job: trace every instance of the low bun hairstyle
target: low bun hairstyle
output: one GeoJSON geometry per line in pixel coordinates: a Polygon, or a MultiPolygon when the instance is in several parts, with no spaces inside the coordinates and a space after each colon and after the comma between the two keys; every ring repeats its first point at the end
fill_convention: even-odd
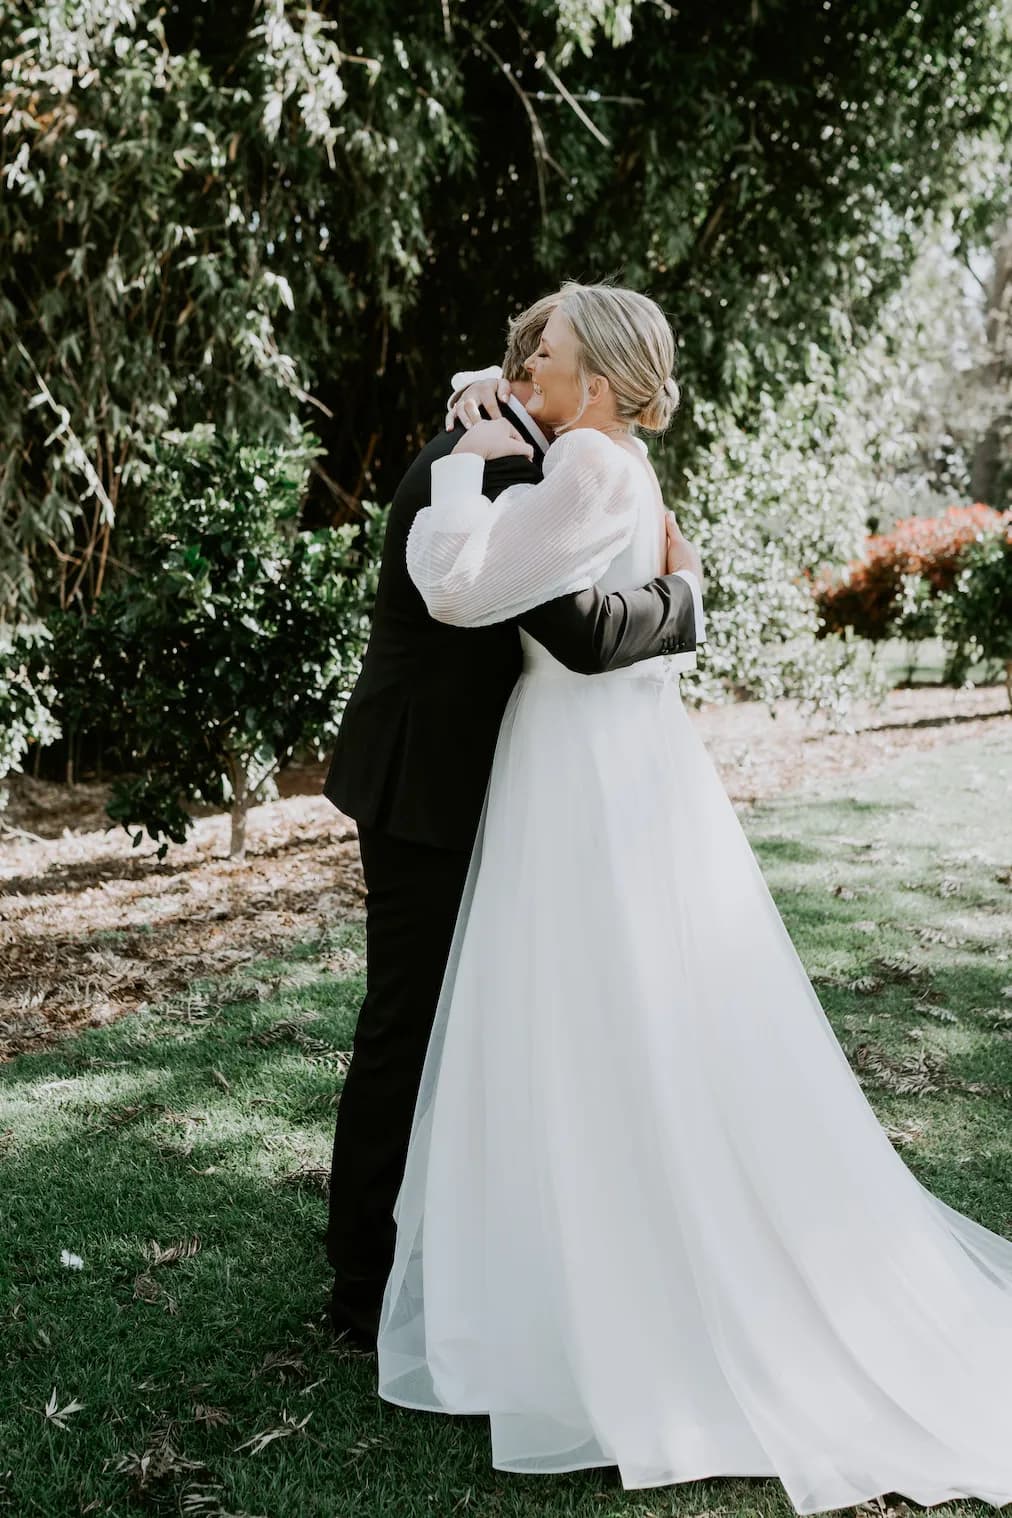
{"type": "Polygon", "coordinates": [[[634,419],[636,425],[650,432],[660,433],[666,430],[679,404],[680,390],[674,378],[669,376],[652,399],[634,419]]]}
{"type": "MultiPolygon", "coordinates": [[[[678,406],[681,392],[672,374],[675,358],[675,341],[669,322],[656,302],[635,291],[613,286],[567,283],[558,294],[558,308],[573,326],[579,350],[578,375],[585,393],[581,410],[573,420],[577,421],[587,405],[589,377],[600,374],[608,379],[614,398],[618,419],[630,426],[658,434],[666,430],[678,406]]],[[[555,431],[564,431],[569,422],[555,431]]]]}

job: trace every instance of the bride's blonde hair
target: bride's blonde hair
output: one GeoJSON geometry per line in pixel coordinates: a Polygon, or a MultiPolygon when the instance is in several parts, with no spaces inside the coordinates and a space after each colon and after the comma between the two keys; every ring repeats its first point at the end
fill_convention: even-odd
{"type": "Polygon", "coordinates": [[[569,281],[553,300],[572,325],[578,343],[578,376],[584,394],[578,415],[554,430],[563,431],[581,417],[589,401],[588,380],[596,374],[607,378],[613,394],[618,419],[630,426],[660,434],[667,428],[680,400],[680,390],[672,374],[675,360],[675,341],[669,322],[655,301],[633,290],[601,284],[587,285],[569,281]]]}

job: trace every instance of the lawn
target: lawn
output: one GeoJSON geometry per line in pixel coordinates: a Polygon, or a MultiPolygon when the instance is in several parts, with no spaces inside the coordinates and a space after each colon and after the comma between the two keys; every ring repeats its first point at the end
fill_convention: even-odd
{"type": "MultiPolygon", "coordinates": [[[[297,1518],[538,1518],[785,1517],[792,1512],[777,1482],[725,1481],[624,1493],[609,1470],[550,1478],[506,1476],[490,1470],[485,1419],[430,1417],[385,1405],[374,1396],[374,1360],[330,1345],[322,1314],[328,1280],[321,1242],[334,1103],[362,989],[362,923],[351,919],[278,961],[261,961],[0,1068],[0,1509],[23,1515],[179,1513],[297,1518]]],[[[881,1118],[911,1167],[938,1195],[997,1230],[1012,1234],[1012,887],[1012,737],[1007,724],[986,737],[899,758],[874,776],[761,804],[744,821],[802,957],[881,1118]]],[[[991,1514],[983,1505],[964,1504],[935,1513],[991,1514]]]]}

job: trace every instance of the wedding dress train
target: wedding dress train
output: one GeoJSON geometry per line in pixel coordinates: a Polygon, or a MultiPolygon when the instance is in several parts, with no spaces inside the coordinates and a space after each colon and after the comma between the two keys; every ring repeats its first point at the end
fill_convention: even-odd
{"type": "MultiPolygon", "coordinates": [[[[504,718],[477,844],[424,1070],[397,1211],[397,1246],[379,1331],[379,1392],[387,1401],[434,1411],[489,1414],[494,1467],[515,1472],[559,1472],[613,1463],[627,1489],[726,1475],[779,1477],[797,1513],[825,1512],[895,1490],[926,1506],[965,1496],[1000,1505],[1012,1500],[1012,1246],[926,1192],[892,1148],[835,1038],[708,754],[681,702],[677,675],[664,659],[590,678],[570,673],[527,638],[524,671],[504,718]]],[[[637,585],[657,570],[657,506],[644,487],[634,536],[605,575],[606,585],[637,585]]]]}

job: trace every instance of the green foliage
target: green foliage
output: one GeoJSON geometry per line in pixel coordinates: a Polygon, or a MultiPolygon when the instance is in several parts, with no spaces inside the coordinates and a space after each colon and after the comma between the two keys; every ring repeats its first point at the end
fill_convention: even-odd
{"type": "Polygon", "coordinates": [[[30,633],[25,633],[0,644],[0,783],[13,770],[17,770],[31,743],[45,744],[59,737],[60,729],[54,715],[56,692],[47,679],[46,636],[43,629],[30,633]]]}
{"type": "Polygon", "coordinates": [[[275,773],[298,746],[318,750],[334,736],[342,696],[353,681],[367,632],[373,574],[366,564],[381,522],[375,517],[365,545],[356,548],[354,527],[298,532],[296,522],[317,441],[310,436],[296,447],[247,445],[237,437],[203,430],[162,440],[149,481],[151,500],[149,527],[133,547],[130,575],[101,598],[93,616],[81,624],[77,643],[80,681],[61,684],[65,700],[84,704],[117,738],[118,760],[127,774],[114,785],[110,816],[159,840],[182,841],[190,824],[186,802],[230,803],[233,818],[233,854],[242,855],[246,810],[271,795],[275,773]]]}
{"type": "Polygon", "coordinates": [[[92,606],[121,558],[121,535],[144,529],[152,442],[167,426],[186,431],[203,420],[267,442],[295,442],[292,414],[312,415],[328,451],[314,482],[316,520],[349,515],[364,495],[385,500],[419,438],[436,421],[445,376],[467,358],[498,356],[508,312],[566,276],[614,274],[654,292],[676,320],[688,405],[671,439],[674,474],[697,466],[699,406],[717,406],[747,427],[761,394],[777,397],[858,341],[906,270],[919,226],[961,179],[966,136],[1008,131],[1008,42],[1001,15],[982,0],[919,8],[905,0],[859,0],[847,5],[656,6],[641,0],[578,0],[521,7],[349,0],[335,22],[317,8],[231,3],[216,26],[193,0],[165,9],[144,0],[15,0],[0,13],[6,197],[0,204],[0,421],[5,467],[0,477],[0,603],[15,617],[34,605],[92,606]]]}
{"type": "Polygon", "coordinates": [[[1012,704],[1012,514],[1007,514],[1003,531],[983,535],[967,546],[961,556],[959,571],[951,590],[941,597],[940,630],[949,647],[949,677],[960,681],[973,663],[980,659],[1000,661],[1005,667],[1009,698],[1012,704]]]}
{"type": "Polygon", "coordinates": [[[239,18],[240,34],[197,38],[184,5],[170,21],[163,7],[131,0],[19,0],[0,11],[6,192],[0,207],[0,421],[6,465],[0,477],[0,605],[16,613],[33,604],[90,607],[106,585],[123,536],[144,528],[153,441],[168,427],[186,430],[209,418],[222,430],[276,442],[296,442],[294,418],[320,374],[354,375],[361,315],[360,285],[380,291],[389,314],[402,304],[404,282],[417,278],[424,237],[415,200],[400,177],[439,173],[452,146],[448,68],[433,61],[425,93],[403,89],[393,60],[377,90],[375,63],[341,51],[332,21],[310,8],[291,12],[278,0],[239,18]],[[368,128],[345,114],[345,73],[359,75],[370,102],[368,128]],[[214,51],[227,43],[227,66],[214,51]]]}
{"type": "Polygon", "coordinates": [[[776,404],[771,394],[762,394],[749,431],[714,407],[697,409],[697,423],[709,440],[686,477],[681,499],[669,494],[684,531],[699,544],[705,567],[708,641],[693,688],[705,699],[718,700],[725,691],[769,701],[790,694],[845,715],[854,696],[874,694],[881,682],[865,648],[849,639],[816,640],[820,621],[804,566],[848,558],[860,545],[867,506],[866,489],[848,429],[838,424],[840,404],[832,374],[826,368],[819,379],[793,386],[776,404]]]}

